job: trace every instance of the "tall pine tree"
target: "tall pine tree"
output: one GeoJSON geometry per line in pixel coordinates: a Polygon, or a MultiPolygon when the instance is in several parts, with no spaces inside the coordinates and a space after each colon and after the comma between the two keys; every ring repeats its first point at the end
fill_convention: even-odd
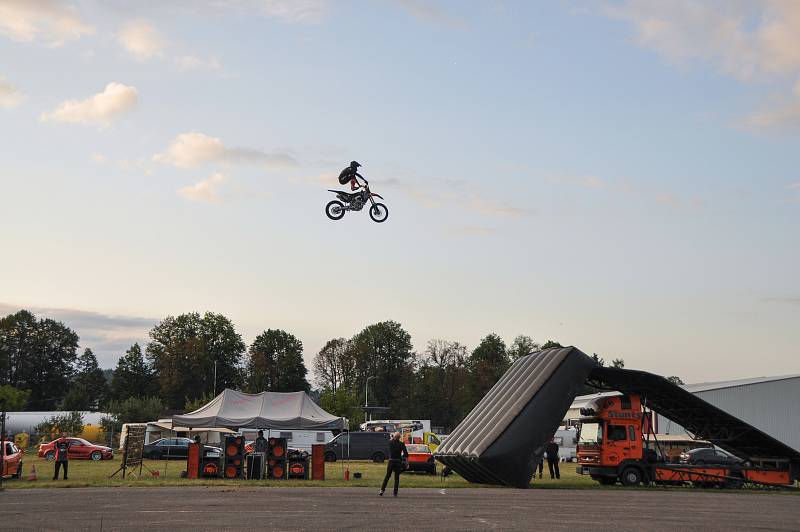
{"type": "Polygon", "coordinates": [[[139,344],[135,343],[119,360],[113,375],[111,386],[111,396],[118,401],[123,401],[131,397],[147,397],[155,394],[157,390],[157,383],[150,367],[145,359],[139,344]]]}
{"type": "Polygon", "coordinates": [[[109,392],[107,383],[102,369],[100,369],[96,358],[91,349],[86,348],[83,354],[78,357],[76,364],[76,373],[69,390],[64,399],[62,407],[65,410],[75,411],[80,410],[98,410],[100,406],[108,397],[109,392]]]}

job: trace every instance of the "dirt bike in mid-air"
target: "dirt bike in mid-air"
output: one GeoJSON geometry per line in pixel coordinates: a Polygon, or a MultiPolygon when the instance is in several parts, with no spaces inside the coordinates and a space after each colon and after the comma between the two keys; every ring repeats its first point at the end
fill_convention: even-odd
{"type": "Polygon", "coordinates": [[[369,214],[371,219],[378,223],[384,222],[388,217],[388,208],[382,203],[376,202],[374,198],[384,199],[379,195],[371,192],[368,181],[362,177],[364,184],[361,191],[350,193],[345,191],[328,189],[335,194],[338,199],[330,201],[326,206],[326,213],[329,218],[333,220],[338,220],[342,218],[346,211],[360,211],[365,205],[369,204],[369,214]]]}

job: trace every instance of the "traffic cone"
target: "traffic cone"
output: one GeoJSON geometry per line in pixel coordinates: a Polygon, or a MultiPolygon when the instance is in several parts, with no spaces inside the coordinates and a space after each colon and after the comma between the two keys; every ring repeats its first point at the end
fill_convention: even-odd
{"type": "Polygon", "coordinates": [[[35,464],[34,463],[31,467],[31,471],[28,478],[28,481],[34,481],[38,480],[38,476],[37,476],[35,464]]]}

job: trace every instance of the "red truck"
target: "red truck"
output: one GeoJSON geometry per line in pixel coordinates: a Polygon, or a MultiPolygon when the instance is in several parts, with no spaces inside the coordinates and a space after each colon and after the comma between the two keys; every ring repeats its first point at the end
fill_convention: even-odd
{"type": "Polygon", "coordinates": [[[792,486],[796,473],[790,460],[778,458],[747,459],[739,463],[697,465],[681,463],[670,463],[658,449],[658,439],[652,430],[649,411],[643,407],[641,395],[634,393],[600,397],[581,411],[582,416],[578,447],[578,473],[588,475],[602,484],[612,484],[619,482],[627,486],[652,483],[666,485],[691,484],[702,487],[715,487],[735,488],[750,485],[792,486]]]}

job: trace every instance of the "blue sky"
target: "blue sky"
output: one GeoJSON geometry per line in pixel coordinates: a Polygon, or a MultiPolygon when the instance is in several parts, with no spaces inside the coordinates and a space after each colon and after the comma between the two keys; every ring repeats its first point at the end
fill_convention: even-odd
{"type": "Polygon", "coordinates": [[[696,381],[800,372],[796,346],[800,344],[800,178],[796,166],[800,125],[800,5],[790,1],[431,2],[420,0],[228,0],[152,3],[0,0],[0,246],[0,312],[26,307],[70,323],[108,368],[132,341],[145,341],[149,325],[168,314],[209,310],[229,315],[248,343],[265,328],[285,328],[304,341],[307,361],[331,337],[352,335],[369,323],[394,318],[409,330],[419,351],[433,337],[459,341],[472,347],[487,333],[558,340],[638,368],[696,381]],[[364,211],[331,223],[322,211],[339,170],[355,158],[391,210],[387,224],[373,224],[364,211]]]}

